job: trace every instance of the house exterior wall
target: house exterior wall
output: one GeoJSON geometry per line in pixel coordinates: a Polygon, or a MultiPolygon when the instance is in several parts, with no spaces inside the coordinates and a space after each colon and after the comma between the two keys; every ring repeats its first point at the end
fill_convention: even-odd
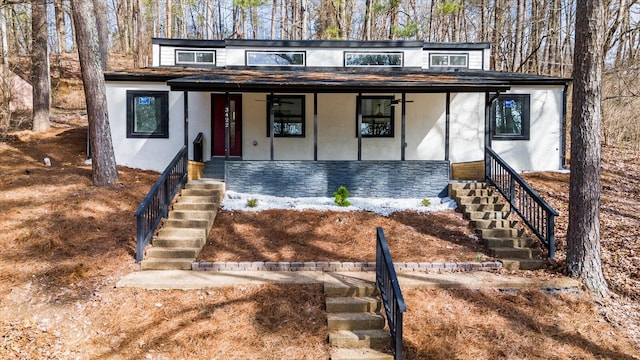
{"type": "MultiPolygon", "coordinates": [[[[561,127],[563,110],[563,86],[514,86],[507,93],[530,94],[530,140],[492,140],[492,148],[511,166],[518,171],[537,171],[556,170],[561,168],[560,151],[562,131],[561,127]]],[[[484,115],[485,93],[458,93],[451,95],[450,161],[454,163],[483,160],[484,152],[484,134],[485,130],[484,115]]]]}
{"type": "Polygon", "coordinates": [[[182,92],[169,92],[169,138],[127,138],[127,111],[126,96],[127,90],[140,90],[169,91],[169,87],[163,83],[119,82],[107,82],[106,91],[108,106],[108,111],[112,140],[117,164],[130,167],[158,171],[163,171],[184,143],[184,126],[183,122],[184,114],[183,97],[182,92]]]}
{"type": "MultiPolygon", "coordinates": [[[[112,136],[118,164],[138,168],[162,171],[184,142],[183,123],[184,92],[170,92],[169,103],[169,139],[127,139],[126,134],[126,90],[170,90],[164,83],[107,82],[107,90],[112,136]]],[[[531,94],[530,140],[492,140],[492,146],[516,171],[560,169],[560,157],[563,90],[562,86],[514,86],[510,92],[531,94]]],[[[406,94],[406,160],[444,160],[446,143],[446,93],[430,94],[406,94]]],[[[356,94],[323,94],[318,94],[318,160],[347,161],[357,160],[358,141],[356,134],[356,94]]],[[[484,160],[484,111],[485,93],[452,93],[450,107],[450,158],[451,163],[484,160]]],[[[267,93],[244,93],[242,97],[242,156],[244,160],[270,160],[270,139],[267,135],[267,93]]],[[[274,137],[274,159],[285,161],[314,160],[313,94],[305,94],[305,137],[274,137]]],[[[188,135],[189,157],[193,156],[193,140],[200,131],[204,136],[204,160],[211,158],[211,92],[190,92],[188,96],[189,112],[189,126],[188,135]]],[[[401,160],[401,104],[394,106],[395,118],[393,138],[362,138],[362,160],[401,160]]]]}

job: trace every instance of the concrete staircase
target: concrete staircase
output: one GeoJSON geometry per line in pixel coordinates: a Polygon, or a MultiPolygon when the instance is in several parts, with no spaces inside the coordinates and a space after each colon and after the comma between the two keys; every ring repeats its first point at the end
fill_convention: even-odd
{"type": "Polygon", "coordinates": [[[503,264],[503,268],[530,270],[544,268],[548,262],[540,258],[542,254],[538,241],[528,236],[522,224],[517,220],[511,217],[507,201],[500,195],[498,191],[490,187],[485,183],[473,182],[471,183],[450,183],[449,188],[449,196],[455,200],[463,213],[471,222],[475,230],[479,235],[489,250],[491,255],[499,259],[503,264]]]}
{"type": "Polygon", "coordinates": [[[173,269],[190,270],[193,263],[206,242],[207,237],[215,218],[219,205],[224,194],[225,184],[219,181],[207,180],[189,181],[181,192],[169,213],[168,218],[164,220],[152,242],[152,246],[146,250],[146,257],[141,264],[142,270],[166,270],[173,269]]]}
{"type": "Polygon", "coordinates": [[[381,308],[381,303],[377,296],[377,290],[374,284],[363,280],[351,279],[347,281],[333,282],[325,282],[325,289],[327,320],[329,331],[329,342],[331,346],[331,360],[390,360],[394,357],[388,352],[391,346],[391,341],[389,331],[384,329],[385,325],[384,317],[380,314],[381,308]]]}

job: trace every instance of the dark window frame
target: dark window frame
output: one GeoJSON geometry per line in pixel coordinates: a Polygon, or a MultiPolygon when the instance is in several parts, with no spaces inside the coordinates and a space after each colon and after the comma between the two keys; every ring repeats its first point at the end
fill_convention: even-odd
{"type": "Polygon", "coordinates": [[[128,90],[126,94],[126,109],[127,131],[127,138],[169,138],[169,92],[167,91],[128,90]],[[135,99],[140,97],[155,97],[160,99],[160,125],[157,131],[151,132],[143,132],[135,131],[134,122],[135,122],[134,115],[135,117],[134,105],[135,99]]]}
{"type": "Polygon", "coordinates": [[[530,140],[530,120],[531,116],[530,105],[530,94],[500,94],[491,106],[490,115],[492,140],[526,140],[524,141],[530,140]],[[522,120],[521,124],[522,126],[520,134],[500,134],[496,132],[496,111],[499,104],[502,104],[506,101],[522,101],[522,115],[521,113],[522,120]]]}
{"type": "MultiPolygon", "coordinates": [[[[362,134],[361,136],[364,138],[395,138],[395,110],[393,106],[394,96],[382,96],[378,95],[374,96],[358,96],[357,101],[360,102],[360,106],[361,112],[364,107],[362,105],[363,100],[374,99],[382,99],[389,100],[391,109],[390,116],[368,115],[362,114],[362,124],[367,123],[366,119],[390,118],[390,133],[387,135],[372,135],[362,134]]],[[[357,112],[357,107],[356,110],[356,137],[358,137],[358,132],[362,129],[358,129],[357,112]]]]}
{"type": "Polygon", "coordinates": [[[245,66],[252,67],[306,67],[307,63],[307,55],[306,51],[278,50],[245,50],[245,66]],[[268,54],[284,54],[288,53],[293,54],[298,54],[302,55],[302,64],[249,64],[249,55],[253,53],[268,54]]]}
{"type": "Polygon", "coordinates": [[[364,68],[368,67],[379,68],[400,68],[404,67],[404,52],[400,51],[344,51],[343,54],[343,66],[346,68],[364,68]],[[399,55],[400,59],[400,65],[377,65],[373,64],[365,65],[349,65],[347,62],[347,57],[351,55],[395,55],[399,55]]]}
{"type": "Polygon", "coordinates": [[[293,99],[300,100],[301,104],[301,114],[284,115],[276,116],[274,113],[274,125],[280,123],[282,127],[282,124],[288,122],[281,121],[287,118],[301,118],[301,134],[281,134],[274,133],[274,137],[293,138],[305,138],[306,124],[306,95],[267,95],[267,105],[266,110],[267,118],[267,122],[266,126],[267,130],[267,137],[271,136],[270,120],[270,116],[271,106],[276,98],[277,100],[286,99],[293,99]]]}

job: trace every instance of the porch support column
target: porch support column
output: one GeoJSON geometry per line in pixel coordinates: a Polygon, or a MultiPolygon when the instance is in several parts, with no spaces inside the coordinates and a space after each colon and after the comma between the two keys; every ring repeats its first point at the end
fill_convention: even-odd
{"type": "Polygon", "coordinates": [[[184,99],[183,97],[184,105],[184,145],[188,147],[189,136],[188,132],[189,114],[188,105],[189,107],[188,96],[188,91],[185,90],[183,93],[184,99]]]}
{"type": "Polygon", "coordinates": [[[313,97],[313,108],[314,114],[313,118],[314,144],[314,161],[318,161],[318,115],[317,117],[318,109],[317,104],[318,94],[314,92],[313,97]]]}
{"type": "Polygon", "coordinates": [[[362,136],[361,132],[362,122],[362,108],[361,99],[362,95],[363,94],[359,93],[357,99],[357,103],[356,107],[357,113],[357,135],[358,139],[357,160],[361,162],[362,146],[362,136]]]}
{"type": "Polygon", "coordinates": [[[402,91],[401,98],[401,160],[405,162],[406,140],[406,93],[402,91]]]}
{"type": "Polygon", "coordinates": [[[446,92],[445,117],[445,161],[449,161],[450,159],[450,100],[451,92],[446,92]]]}
{"type": "Polygon", "coordinates": [[[224,116],[225,136],[225,160],[229,160],[230,152],[230,99],[229,94],[227,91],[225,94],[226,98],[225,99],[224,116]]]}
{"type": "MultiPolygon", "coordinates": [[[[485,118],[484,141],[484,146],[490,148],[491,146],[492,123],[491,120],[491,109],[493,102],[499,97],[500,93],[499,91],[493,95],[488,92],[485,93],[485,118]]],[[[485,178],[491,175],[491,171],[490,164],[487,151],[483,149],[484,150],[485,170],[485,178]]]]}
{"type": "Polygon", "coordinates": [[[269,97],[268,102],[270,110],[269,117],[269,123],[270,145],[270,160],[273,161],[274,159],[274,126],[275,118],[274,109],[274,95],[272,92],[269,97]]]}

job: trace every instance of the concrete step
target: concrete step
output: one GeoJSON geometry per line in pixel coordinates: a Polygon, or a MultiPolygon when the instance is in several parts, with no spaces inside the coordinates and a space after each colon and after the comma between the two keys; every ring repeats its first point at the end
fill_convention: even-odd
{"type": "Polygon", "coordinates": [[[219,208],[219,203],[215,202],[209,203],[187,203],[180,202],[173,204],[173,210],[184,211],[215,211],[219,208]]]}
{"type": "Polygon", "coordinates": [[[371,297],[326,297],[326,309],[327,313],[344,313],[367,312],[379,312],[381,307],[381,303],[377,298],[371,297]]]}
{"type": "Polygon", "coordinates": [[[186,195],[188,196],[182,196],[178,197],[177,202],[178,203],[190,203],[192,204],[196,203],[200,204],[205,203],[219,203],[219,197],[217,196],[190,196],[186,195]]]}
{"type": "Polygon", "coordinates": [[[458,204],[487,204],[506,203],[501,197],[497,196],[482,197],[474,196],[461,196],[454,199],[458,202],[458,204]]]}
{"type": "Polygon", "coordinates": [[[327,298],[332,297],[371,297],[377,294],[377,288],[372,284],[362,284],[358,285],[350,284],[343,284],[325,283],[324,288],[325,295],[327,298]]]}
{"type": "Polygon", "coordinates": [[[163,222],[163,228],[168,229],[204,229],[207,235],[209,230],[210,224],[209,220],[185,219],[168,219],[163,222]]]}
{"type": "Polygon", "coordinates": [[[141,269],[144,270],[191,270],[193,261],[194,259],[190,258],[170,259],[165,259],[149,258],[151,259],[146,259],[141,262],[141,269]]]}
{"type": "Polygon", "coordinates": [[[483,239],[484,244],[489,248],[507,248],[511,247],[530,248],[535,246],[536,241],[530,238],[525,237],[515,238],[497,238],[487,237],[483,239]]]}
{"type": "Polygon", "coordinates": [[[152,243],[154,247],[171,248],[200,248],[206,243],[206,238],[202,237],[194,238],[171,238],[155,237],[152,243]]]}
{"type": "Polygon", "coordinates": [[[217,211],[199,211],[195,210],[191,211],[187,210],[174,210],[169,212],[168,218],[171,220],[206,220],[209,224],[210,227],[214,222],[217,211]]]}
{"type": "Polygon", "coordinates": [[[508,209],[507,204],[503,203],[496,203],[494,204],[459,204],[459,208],[464,212],[487,211],[502,211],[508,209]]]}
{"type": "Polygon", "coordinates": [[[479,188],[481,189],[463,189],[453,190],[453,197],[485,197],[496,196],[500,195],[496,190],[489,188],[483,188],[485,189],[479,188]]]}
{"type": "Polygon", "coordinates": [[[519,224],[519,220],[501,219],[477,219],[471,221],[473,227],[477,229],[485,229],[506,228],[516,228],[519,224]]]}
{"type": "Polygon", "coordinates": [[[449,189],[452,190],[475,189],[487,189],[488,187],[487,183],[481,182],[454,182],[449,184],[449,189]]]}
{"type": "Polygon", "coordinates": [[[387,330],[380,329],[374,330],[354,330],[356,331],[343,330],[333,331],[329,333],[329,342],[332,347],[337,348],[367,348],[379,350],[385,350],[389,348],[391,344],[391,339],[390,334],[387,330]]]}
{"type": "Polygon", "coordinates": [[[180,192],[182,196],[212,196],[218,199],[221,197],[221,191],[213,189],[184,189],[180,192]]]}
{"type": "Polygon", "coordinates": [[[524,236],[524,230],[520,229],[504,228],[495,228],[493,229],[476,229],[476,232],[480,235],[482,239],[489,238],[516,238],[524,236]]]}
{"type": "Polygon", "coordinates": [[[545,269],[548,265],[548,261],[541,259],[498,259],[503,264],[503,268],[509,270],[532,270],[545,269]]]}
{"type": "Polygon", "coordinates": [[[509,247],[507,248],[489,248],[490,255],[497,258],[502,259],[533,259],[541,255],[542,251],[538,249],[522,248],[517,248],[509,247]]]}
{"type": "Polygon", "coordinates": [[[154,258],[157,259],[161,258],[164,259],[169,259],[190,258],[195,259],[201,250],[201,247],[178,248],[180,247],[165,247],[153,246],[146,250],[146,255],[148,259],[154,258]]]}
{"type": "Polygon", "coordinates": [[[465,211],[465,217],[471,220],[486,220],[503,219],[507,219],[511,213],[504,211],[465,211]]]}
{"type": "Polygon", "coordinates": [[[393,355],[383,352],[371,349],[362,348],[364,349],[332,349],[331,354],[331,360],[392,360],[394,359],[393,355]]]}
{"type": "Polygon", "coordinates": [[[383,317],[379,314],[367,313],[343,313],[331,314],[330,312],[327,316],[328,327],[330,331],[341,330],[365,330],[380,329],[384,328],[385,322],[383,317]]]}
{"type": "Polygon", "coordinates": [[[176,239],[187,238],[206,238],[206,229],[186,228],[163,228],[158,231],[157,237],[160,238],[176,239]]]}
{"type": "Polygon", "coordinates": [[[190,181],[185,185],[185,189],[202,189],[217,190],[224,191],[225,189],[225,183],[217,181],[197,180],[195,181],[190,181]]]}

